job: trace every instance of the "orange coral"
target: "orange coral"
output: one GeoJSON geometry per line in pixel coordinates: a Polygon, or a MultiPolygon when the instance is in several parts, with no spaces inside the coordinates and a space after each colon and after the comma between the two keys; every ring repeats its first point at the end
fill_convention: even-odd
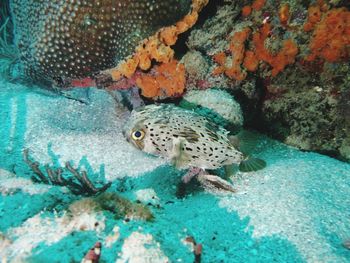
{"type": "Polygon", "coordinates": [[[124,76],[130,78],[138,67],[143,70],[150,69],[152,60],[163,63],[168,63],[172,60],[174,53],[170,46],[175,44],[179,34],[183,33],[194,25],[198,18],[198,14],[203,7],[207,4],[208,0],[192,0],[192,9],[190,13],[174,25],[161,29],[154,35],[145,40],[137,47],[133,56],[126,61],[122,62],[115,68],[105,71],[105,73],[110,74],[115,82],[124,76]]]}
{"type": "Polygon", "coordinates": [[[250,34],[250,29],[247,28],[240,32],[236,32],[232,38],[230,44],[230,50],[233,56],[231,66],[227,67],[227,60],[224,51],[213,56],[213,60],[220,65],[214,69],[213,74],[216,75],[224,73],[230,78],[233,78],[237,80],[244,80],[246,76],[246,72],[242,70],[241,66],[242,62],[245,69],[249,71],[256,71],[259,65],[259,61],[263,61],[269,64],[272,68],[271,75],[275,76],[282,71],[289,64],[294,63],[296,55],[298,54],[298,46],[290,39],[284,41],[281,50],[276,54],[271,53],[265,46],[265,41],[268,37],[271,31],[271,26],[269,23],[265,23],[260,29],[260,30],[252,35],[255,52],[250,50],[246,51],[244,45],[250,34]]]}
{"type": "Polygon", "coordinates": [[[251,6],[247,5],[243,7],[242,10],[242,16],[246,17],[250,15],[252,11],[252,10],[251,6]]]}
{"type": "Polygon", "coordinates": [[[252,4],[251,6],[247,5],[243,7],[241,12],[243,17],[245,17],[249,16],[252,12],[253,10],[258,11],[262,9],[265,4],[266,0],[255,0],[252,4]]]}
{"type": "Polygon", "coordinates": [[[330,10],[325,13],[322,18],[319,22],[315,24],[315,29],[311,40],[309,45],[311,53],[310,55],[306,57],[306,61],[314,61],[318,57],[323,59],[329,62],[334,62],[348,59],[350,56],[350,12],[345,8],[336,8],[330,10]]]}
{"type": "Polygon", "coordinates": [[[185,68],[183,64],[179,63],[175,60],[173,60],[168,63],[163,63],[158,66],[156,66],[152,69],[153,73],[152,75],[143,74],[136,79],[136,83],[138,87],[142,90],[142,95],[149,98],[166,97],[179,95],[183,93],[185,88],[185,68]]]}
{"type": "Polygon", "coordinates": [[[306,32],[310,31],[314,28],[315,24],[319,22],[321,19],[321,11],[319,6],[317,5],[315,6],[310,6],[308,9],[308,16],[307,21],[304,25],[304,31],[306,31],[306,32]]]}
{"type": "Polygon", "coordinates": [[[252,8],[257,11],[262,9],[262,8],[265,4],[266,0],[255,0],[252,5],[252,8]]]}
{"type": "Polygon", "coordinates": [[[258,67],[259,61],[254,52],[248,50],[248,51],[245,52],[245,56],[244,60],[243,65],[247,70],[252,72],[256,71],[257,67],[258,67]]]}
{"type": "Polygon", "coordinates": [[[286,3],[282,5],[279,10],[279,19],[282,25],[287,25],[288,21],[290,17],[290,14],[289,5],[286,3]]]}
{"type": "Polygon", "coordinates": [[[267,48],[266,50],[264,43],[269,34],[271,27],[269,23],[265,23],[260,30],[260,32],[256,32],[253,36],[253,42],[255,47],[255,51],[256,57],[260,60],[264,61],[269,64],[272,68],[271,75],[275,76],[279,73],[285,69],[286,65],[294,63],[296,55],[298,54],[298,48],[296,44],[290,39],[284,41],[282,49],[275,55],[271,53],[267,48]]]}
{"type": "Polygon", "coordinates": [[[290,39],[283,41],[283,46],[276,56],[272,57],[272,59],[269,63],[273,68],[271,72],[271,76],[275,76],[280,72],[282,72],[287,65],[290,64],[294,63],[295,59],[295,57],[298,53],[298,48],[296,44],[290,39]]]}
{"type": "Polygon", "coordinates": [[[245,49],[244,44],[250,34],[250,29],[246,27],[243,31],[237,32],[233,35],[231,40],[229,49],[232,55],[231,65],[227,67],[227,59],[225,53],[223,52],[214,55],[214,59],[220,66],[214,69],[213,74],[215,75],[223,73],[230,78],[238,80],[244,80],[246,76],[246,72],[242,71],[241,67],[242,61],[243,63],[245,49]]]}

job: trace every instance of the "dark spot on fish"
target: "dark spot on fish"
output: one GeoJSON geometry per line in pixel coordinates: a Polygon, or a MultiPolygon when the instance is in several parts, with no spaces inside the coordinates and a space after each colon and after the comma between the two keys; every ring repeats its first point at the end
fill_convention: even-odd
{"type": "Polygon", "coordinates": [[[192,148],[186,147],[187,152],[188,151],[192,151],[192,148]]]}

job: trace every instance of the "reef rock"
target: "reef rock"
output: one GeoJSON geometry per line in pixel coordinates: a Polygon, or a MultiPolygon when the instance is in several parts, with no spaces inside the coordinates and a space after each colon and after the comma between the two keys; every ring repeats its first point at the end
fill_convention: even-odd
{"type": "MultiPolygon", "coordinates": [[[[231,1],[217,2],[216,12],[199,27],[192,31],[188,39],[189,54],[200,52],[202,60],[207,62],[208,75],[202,82],[196,79],[196,83],[205,83],[205,86],[197,85],[197,89],[218,87],[227,89],[241,105],[245,121],[244,126],[262,131],[275,138],[304,150],[316,151],[344,160],[350,160],[350,121],[348,117],[350,113],[349,94],[350,81],[348,60],[350,44],[348,35],[350,16],[349,5],[343,1],[331,2],[321,1],[296,1],[278,4],[274,1],[256,0],[243,2],[231,1]]],[[[197,67],[198,75],[200,75],[201,67],[197,67]]]]}

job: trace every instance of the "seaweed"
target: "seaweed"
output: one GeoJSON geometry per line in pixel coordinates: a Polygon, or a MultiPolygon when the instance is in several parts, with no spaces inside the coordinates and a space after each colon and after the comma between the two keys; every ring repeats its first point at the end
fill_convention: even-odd
{"type": "Polygon", "coordinates": [[[100,208],[111,212],[114,214],[116,219],[119,219],[124,217],[129,218],[139,218],[144,219],[148,221],[152,221],[154,217],[149,208],[142,204],[134,203],[122,197],[115,193],[106,192],[97,196],[95,200],[100,208]]]}
{"type": "Polygon", "coordinates": [[[29,150],[25,149],[23,152],[24,161],[25,161],[34,173],[34,174],[31,178],[34,182],[54,185],[61,186],[65,186],[75,195],[83,195],[87,196],[96,195],[101,193],[105,191],[113,184],[109,182],[98,188],[94,185],[88,177],[86,171],[80,171],[72,166],[70,162],[66,162],[65,166],[66,170],[74,177],[67,178],[63,177],[64,169],[60,167],[55,169],[47,164],[46,163],[45,168],[47,175],[44,174],[40,168],[40,164],[36,161],[32,161],[29,156],[29,150]]]}
{"type": "Polygon", "coordinates": [[[154,217],[148,206],[134,202],[133,202],[123,197],[116,193],[110,192],[105,192],[96,196],[84,198],[70,204],[69,209],[70,212],[73,216],[85,213],[100,212],[107,211],[114,215],[115,220],[124,219],[127,221],[131,219],[140,219],[148,221],[153,221],[154,217]]]}

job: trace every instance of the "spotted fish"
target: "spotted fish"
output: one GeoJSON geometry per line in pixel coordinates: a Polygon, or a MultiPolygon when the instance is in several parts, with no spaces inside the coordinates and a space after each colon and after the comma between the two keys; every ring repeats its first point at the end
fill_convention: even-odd
{"type": "Polygon", "coordinates": [[[265,164],[262,160],[256,159],[253,166],[252,162],[248,162],[246,157],[230,139],[229,132],[221,126],[217,125],[206,118],[192,111],[180,108],[172,104],[163,104],[159,105],[149,105],[136,110],[132,111],[131,116],[123,131],[125,138],[137,148],[147,153],[169,159],[178,169],[199,168],[203,170],[214,169],[233,164],[241,164],[241,170],[249,171],[261,169],[265,164]]]}

